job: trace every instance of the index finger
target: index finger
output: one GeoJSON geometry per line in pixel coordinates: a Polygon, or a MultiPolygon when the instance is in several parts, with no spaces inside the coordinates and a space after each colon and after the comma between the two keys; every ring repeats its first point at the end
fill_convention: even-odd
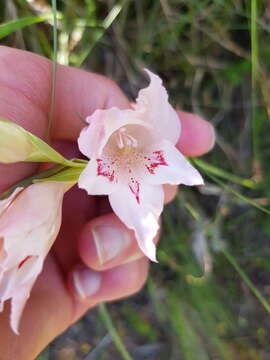
{"type": "MultiPolygon", "coordinates": [[[[51,98],[52,62],[45,58],[29,52],[1,46],[0,51],[0,116],[5,117],[19,124],[43,139],[47,129],[51,98]]],[[[80,131],[84,125],[79,116],[86,117],[97,109],[108,108],[115,106],[122,108],[128,108],[130,104],[127,98],[113,81],[100,75],[70,67],[58,65],[57,69],[55,109],[53,123],[53,138],[76,141],[80,131]]],[[[198,116],[182,112],[180,116],[182,124],[182,134],[177,146],[186,156],[198,156],[210,150],[213,144],[214,138],[213,128],[210,124],[198,116]]],[[[8,165],[8,172],[5,177],[5,183],[15,183],[20,177],[27,176],[34,168],[30,165],[22,164],[8,165]]],[[[4,170],[2,164],[0,170],[4,170]]]]}

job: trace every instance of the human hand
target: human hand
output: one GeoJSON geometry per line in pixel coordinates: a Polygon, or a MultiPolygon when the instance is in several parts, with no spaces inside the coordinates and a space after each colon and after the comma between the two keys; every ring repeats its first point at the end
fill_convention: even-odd
{"type": "MultiPolygon", "coordinates": [[[[74,188],[65,195],[63,210],[63,222],[60,233],[45,263],[43,271],[32,291],[21,320],[19,336],[13,334],[9,326],[9,311],[8,306],[0,316],[0,333],[1,359],[23,360],[32,359],[52,340],[78,319],[90,308],[101,302],[115,300],[133,294],[142,287],[147,277],[148,269],[148,262],[139,249],[132,233],[111,212],[108,203],[104,197],[89,197],[84,191],[74,188]]],[[[0,46],[0,116],[11,120],[44,139],[48,122],[51,86],[51,63],[46,59],[30,53],[0,46]]],[[[53,122],[52,135],[54,147],[67,156],[74,157],[79,156],[76,141],[83,124],[78,118],[89,115],[99,108],[108,108],[115,106],[122,108],[129,108],[129,101],[112,81],[99,75],[67,67],[59,66],[57,71],[55,112],[53,122]]],[[[211,125],[197,116],[180,112],[182,131],[178,147],[185,156],[199,156],[210,150],[214,141],[214,134],[211,125]]],[[[13,165],[0,165],[0,191],[37,171],[37,165],[20,163],[13,165]]],[[[166,203],[174,197],[176,187],[166,186],[166,203]]]]}

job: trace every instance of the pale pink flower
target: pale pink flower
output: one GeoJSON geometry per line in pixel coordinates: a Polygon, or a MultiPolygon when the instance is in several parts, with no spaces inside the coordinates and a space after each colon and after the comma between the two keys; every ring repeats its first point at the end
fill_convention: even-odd
{"type": "Polygon", "coordinates": [[[91,159],[78,180],[79,187],[85,189],[91,195],[108,195],[110,204],[115,213],[128,228],[133,229],[139,245],[143,252],[152,260],[156,261],[155,248],[153,240],[159,228],[158,219],[162,211],[164,202],[164,193],[162,184],[174,184],[197,185],[204,184],[201,176],[175,147],[180,135],[180,124],[178,116],[168,101],[168,96],[160,78],[146,69],[151,81],[148,87],[140,91],[133,109],[121,110],[115,107],[107,110],[97,110],[85,120],[91,124],[83,129],[78,140],[80,151],[91,159]]]}
{"type": "Polygon", "coordinates": [[[63,196],[71,184],[58,182],[43,182],[31,185],[26,188],[17,188],[10,197],[4,200],[0,201],[0,310],[2,312],[5,300],[11,299],[11,308],[10,323],[14,332],[18,334],[18,328],[21,315],[35,280],[42,270],[44,260],[56,237],[59,231],[61,220],[61,209],[63,196]]]}

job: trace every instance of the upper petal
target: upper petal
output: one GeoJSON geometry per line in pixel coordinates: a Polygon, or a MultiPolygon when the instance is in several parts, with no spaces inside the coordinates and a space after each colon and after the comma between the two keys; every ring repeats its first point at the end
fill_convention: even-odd
{"type": "Polygon", "coordinates": [[[138,97],[134,106],[140,117],[144,121],[150,123],[151,126],[155,128],[156,131],[160,133],[161,137],[166,139],[170,141],[174,144],[177,142],[180,136],[180,130],[181,130],[179,117],[173,107],[169,104],[168,99],[168,95],[166,90],[162,84],[162,80],[156,75],[149,71],[150,70],[145,69],[150,78],[150,83],[148,87],[143,89],[139,91],[138,97]]]}
{"type": "Polygon", "coordinates": [[[133,124],[140,124],[142,123],[136,115],[135,111],[130,109],[122,110],[114,107],[109,109],[103,110],[96,110],[92,115],[87,118],[87,121],[90,125],[84,128],[81,132],[78,141],[79,148],[81,152],[85,155],[90,158],[95,155],[100,155],[110,136],[117,130],[122,127],[126,125],[133,124]]]}
{"type": "Polygon", "coordinates": [[[156,261],[156,248],[153,240],[159,228],[158,220],[163,208],[164,197],[164,193],[161,186],[152,186],[145,184],[138,184],[136,191],[128,186],[122,187],[120,191],[115,192],[109,195],[109,201],[115,213],[126,226],[131,229],[134,230],[139,246],[146,256],[148,256],[152,261],[156,261]]]}
{"type": "Polygon", "coordinates": [[[164,140],[161,143],[156,145],[155,150],[151,153],[149,155],[150,162],[146,164],[144,169],[145,175],[145,181],[151,184],[170,184],[175,185],[182,184],[191,186],[196,185],[201,185],[204,183],[202,178],[200,174],[182,154],[178,151],[176,147],[168,141],[164,140]],[[154,158],[158,155],[160,156],[156,159],[154,158]],[[151,160],[153,165],[151,168],[151,160]]]}

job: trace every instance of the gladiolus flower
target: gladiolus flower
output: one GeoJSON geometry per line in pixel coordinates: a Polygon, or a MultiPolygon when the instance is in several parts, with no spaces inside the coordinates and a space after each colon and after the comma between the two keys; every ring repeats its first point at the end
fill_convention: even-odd
{"type": "Polygon", "coordinates": [[[85,120],[90,124],[83,129],[78,140],[80,151],[91,159],[81,175],[78,182],[79,186],[87,191],[91,195],[108,195],[110,203],[115,213],[128,228],[133,229],[139,245],[142,250],[151,260],[156,261],[155,248],[153,240],[159,228],[158,220],[164,205],[164,193],[162,184],[174,184],[197,185],[203,184],[202,178],[198,172],[175,147],[180,135],[180,124],[178,116],[168,101],[168,96],[160,78],[146,69],[151,81],[147,88],[140,90],[136,103],[132,109],[122,110],[115,107],[107,110],[97,110],[85,120]]]}
{"type": "Polygon", "coordinates": [[[0,201],[0,311],[2,311],[6,300],[11,299],[11,310],[10,321],[11,327],[15,333],[18,333],[18,328],[21,315],[26,302],[37,277],[40,273],[42,269],[44,260],[58,233],[61,223],[61,214],[63,195],[70,187],[72,183],[50,182],[34,183],[26,188],[17,188],[10,197],[4,200],[0,201]]]}

